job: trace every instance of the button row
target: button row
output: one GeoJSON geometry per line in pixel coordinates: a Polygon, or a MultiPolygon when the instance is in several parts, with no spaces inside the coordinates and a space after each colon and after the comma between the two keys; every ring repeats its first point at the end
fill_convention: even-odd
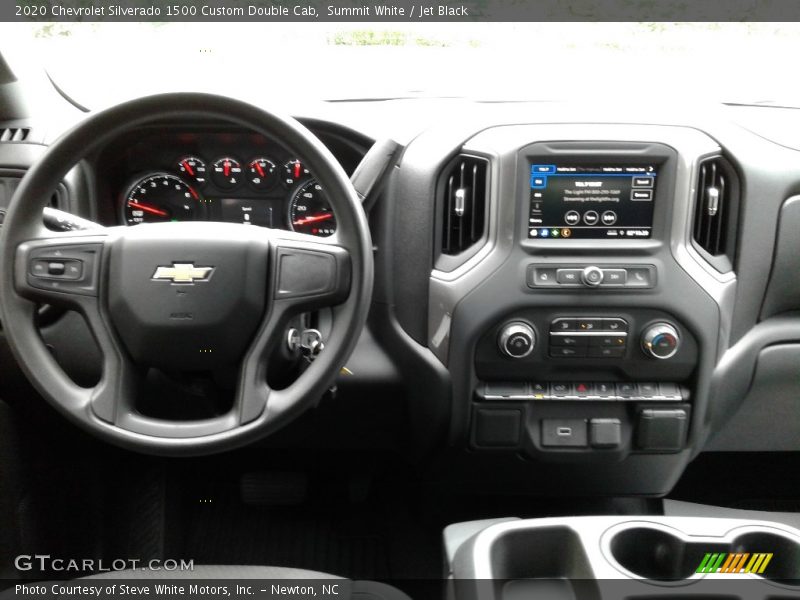
{"type": "Polygon", "coordinates": [[[617,317],[564,317],[555,319],[551,322],[550,329],[550,333],[558,335],[564,333],[576,333],[580,334],[603,333],[608,333],[612,334],[625,333],[628,331],[628,323],[624,319],[617,317]]]}
{"type": "Polygon", "coordinates": [[[529,265],[527,272],[527,285],[532,288],[537,287],[568,287],[631,288],[645,289],[654,287],[656,282],[656,274],[655,267],[651,265],[642,265],[603,267],[593,268],[589,274],[586,266],[567,265],[561,266],[541,266],[529,265]]]}
{"type": "Polygon", "coordinates": [[[568,382],[546,383],[511,382],[507,383],[485,383],[483,398],[487,400],[607,400],[640,401],[650,400],[661,401],[679,401],[683,399],[679,386],[674,383],[643,383],[625,382],[621,383],[605,382],[568,382]]]}

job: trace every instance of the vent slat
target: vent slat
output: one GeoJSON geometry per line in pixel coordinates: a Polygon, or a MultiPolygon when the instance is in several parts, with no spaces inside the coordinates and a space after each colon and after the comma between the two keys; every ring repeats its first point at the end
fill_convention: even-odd
{"type": "Polygon", "coordinates": [[[27,140],[30,134],[30,128],[0,128],[0,142],[21,142],[27,140]]]}
{"type": "Polygon", "coordinates": [[[439,201],[443,211],[441,249],[443,254],[457,255],[477,243],[484,235],[487,189],[488,162],[484,159],[461,155],[445,174],[444,198],[439,201]]]}
{"type": "Polygon", "coordinates": [[[729,252],[729,231],[736,200],[733,196],[736,186],[731,184],[735,177],[732,167],[721,157],[714,157],[701,163],[698,171],[694,218],[692,230],[695,243],[712,256],[722,256],[729,252]]]}

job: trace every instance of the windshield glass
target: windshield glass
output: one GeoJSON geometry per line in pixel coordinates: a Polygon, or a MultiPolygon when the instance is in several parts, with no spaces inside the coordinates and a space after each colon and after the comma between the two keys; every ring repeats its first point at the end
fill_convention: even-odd
{"type": "Polygon", "coordinates": [[[271,101],[403,98],[412,97],[460,97],[480,100],[555,101],[697,101],[755,103],[800,106],[800,82],[790,66],[800,53],[800,23],[466,23],[370,23],[352,24],[330,23],[0,23],[0,50],[18,74],[45,71],[66,94],[84,106],[96,108],[148,93],[182,90],[207,91],[271,101]]]}

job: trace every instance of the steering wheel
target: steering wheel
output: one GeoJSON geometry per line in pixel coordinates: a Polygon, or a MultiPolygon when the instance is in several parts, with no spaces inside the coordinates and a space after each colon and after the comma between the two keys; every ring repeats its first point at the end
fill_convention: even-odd
{"type": "Polygon", "coordinates": [[[5,335],[20,365],[33,385],[51,404],[74,423],[112,443],[141,452],[166,455],[198,455],[228,450],[254,441],[283,426],[315,402],[332,383],[354,347],[365,322],[371,298],[373,275],[372,245],[365,215],[348,177],[325,146],[296,120],[272,114],[245,102],[216,95],[192,93],[170,93],[133,100],[92,115],[54,142],[20,183],[0,233],[0,304],[5,335]],[[337,233],[327,238],[232,223],[176,222],[59,233],[44,228],[41,213],[52,193],[71,167],[115,136],[145,124],[172,118],[216,119],[241,126],[292,147],[313,170],[337,217],[337,233]],[[234,403],[225,414],[200,420],[163,420],[136,411],[137,390],[143,369],[150,366],[196,372],[226,363],[238,371],[234,403]],[[94,388],[79,387],[62,370],[42,340],[34,322],[36,302],[62,305],[82,312],[102,355],[102,376],[94,388]],[[283,339],[288,322],[296,314],[331,306],[332,324],[323,353],[286,389],[271,389],[266,377],[269,354],[283,339]]]}

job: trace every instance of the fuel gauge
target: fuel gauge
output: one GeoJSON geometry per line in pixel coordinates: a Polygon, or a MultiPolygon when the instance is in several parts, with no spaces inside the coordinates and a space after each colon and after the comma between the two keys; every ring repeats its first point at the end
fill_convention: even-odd
{"type": "Polygon", "coordinates": [[[259,191],[267,191],[273,187],[277,181],[278,177],[278,169],[274,162],[267,158],[263,157],[258,157],[249,162],[247,170],[248,178],[251,187],[259,191]]]}
{"type": "Polygon", "coordinates": [[[301,180],[310,176],[310,172],[305,165],[300,159],[293,159],[284,164],[283,169],[283,182],[286,187],[292,187],[301,180]]]}

